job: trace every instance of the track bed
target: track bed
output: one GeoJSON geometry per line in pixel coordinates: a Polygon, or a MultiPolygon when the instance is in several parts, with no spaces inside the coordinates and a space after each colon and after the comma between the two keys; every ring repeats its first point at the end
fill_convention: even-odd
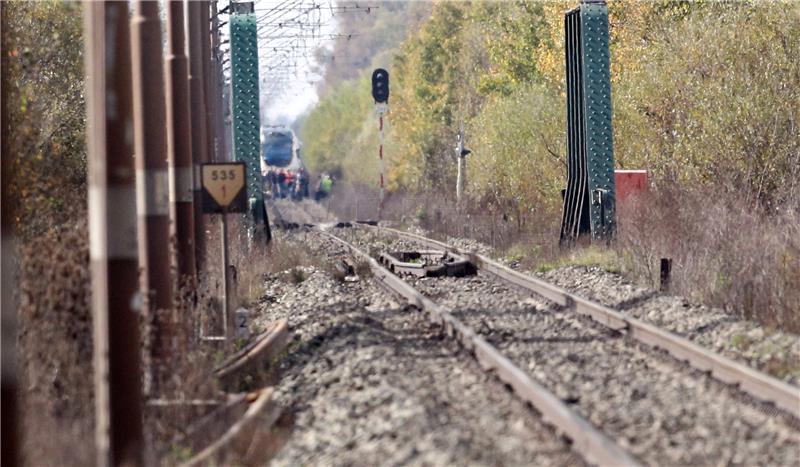
{"type": "MultiPolygon", "coordinates": [[[[458,278],[405,278],[416,288],[480,334],[540,383],[556,394],[635,456],[649,464],[693,464],[796,465],[800,459],[798,449],[800,438],[796,419],[771,413],[762,403],[752,400],[734,387],[720,383],[659,351],[646,347],[627,337],[580,316],[559,309],[543,300],[514,290],[490,276],[480,273],[477,277],[458,278]]],[[[423,249],[422,245],[363,230],[337,232],[367,251],[375,252],[384,249],[423,249]]]]}
{"type": "MultiPolygon", "coordinates": [[[[296,336],[283,363],[283,375],[276,398],[294,414],[291,437],[272,463],[278,465],[377,465],[396,464],[459,465],[571,465],[583,463],[564,440],[537,419],[536,414],[493,378],[482,371],[474,360],[453,341],[442,337],[440,328],[429,323],[421,313],[408,309],[365,277],[353,282],[336,280],[328,271],[308,269],[306,278],[299,284],[288,284],[286,278],[269,278],[262,319],[266,321],[286,317],[296,336]]],[[[298,233],[295,238],[315,247],[324,260],[335,261],[345,250],[313,233],[298,233]]]]}

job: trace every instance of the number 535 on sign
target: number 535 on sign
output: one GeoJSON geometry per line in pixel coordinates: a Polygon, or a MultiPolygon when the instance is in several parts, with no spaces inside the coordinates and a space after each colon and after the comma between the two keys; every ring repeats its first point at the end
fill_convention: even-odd
{"type": "Polygon", "coordinates": [[[201,171],[203,213],[238,212],[246,212],[247,208],[246,177],[246,168],[244,162],[227,163],[210,163],[202,164],[201,171]]]}

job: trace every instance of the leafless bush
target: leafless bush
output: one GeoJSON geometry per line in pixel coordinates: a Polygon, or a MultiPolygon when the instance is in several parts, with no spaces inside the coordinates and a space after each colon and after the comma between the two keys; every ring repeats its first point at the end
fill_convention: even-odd
{"type": "Polygon", "coordinates": [[[92,439],[94,420],[92,373],[92,322],[89,304],[90,292],[88,237],[85,223],[54,229],[31,240],[20,249],[19,305],[18,312],[18,354],[20,361],[20,394],[24,463],[30,465],[53,465],[63,463],[78,465],[91,463],[94,455],[92,442],[75,443],[75,439],[92,439]]]}
{"type": "Polygon", "coordinates": [[[800,254],[800,210],[787,206],[769,213],[744,203],[729,193],[725,195],[711,190],[688,190],[669,187],[663,187],[619,207],[620,223],[618,245],[629,271],[654,286],[658,283],[660,257],[673,258],[672,287],[673,291],[699,301],[718,306],[751,319],[787,330],[800,331],[800,254]]]}

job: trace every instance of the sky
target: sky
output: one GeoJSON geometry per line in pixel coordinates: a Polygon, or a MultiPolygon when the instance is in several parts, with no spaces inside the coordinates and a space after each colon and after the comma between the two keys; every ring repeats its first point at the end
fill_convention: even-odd
{"type": "Polygon", "coordinates": [[[255,11],[259,26],[259,55],[262,116],[265,124],[289,124],[318,101],[315,83],[322,78],[320,68],[313,58],[313,53],[315,49],[329,44],[336,31],[334,15],[336,6],[334,0],[256,0],[255,11]]]}

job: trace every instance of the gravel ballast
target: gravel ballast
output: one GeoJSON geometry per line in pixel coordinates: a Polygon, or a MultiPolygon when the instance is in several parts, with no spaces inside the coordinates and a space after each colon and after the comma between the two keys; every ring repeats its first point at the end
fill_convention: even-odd
{"type": "MultiPolygon", "coordinates": [[[[265,295],[254,326],[261,327],[274,319],[287,318],[293,337],[282,363],[282,374],[275,399],[295,418],[290,438],[272,461],[276,465],[562,465],[582,462],[558,436],[536,418],[536,414],[477,366],[476,362],[451,340],[442,337],[440,329],[430,324],[421,313],[406,308],[365,277],[335,278],[326,265],[277,274],[267,279],[265,295]]],[[[312,233],[297,232],[295,238],[333,262],[343,249],[312,233]]]]}
{"type": "Polygon", "coordinates": [[[656,325],[689,339],[700,345],[770,374],[791,384],[800,385],[800,336],[766,328],[757,323],[720,310],[692,303],[684,298],[661,293],[652,289],[638,286],[617,274],[608,272],[598,267],[584,266],[569,266],[539,274],[542,279],[560,286],[577,294],[611,307],[631,316],[656,325]]]}

